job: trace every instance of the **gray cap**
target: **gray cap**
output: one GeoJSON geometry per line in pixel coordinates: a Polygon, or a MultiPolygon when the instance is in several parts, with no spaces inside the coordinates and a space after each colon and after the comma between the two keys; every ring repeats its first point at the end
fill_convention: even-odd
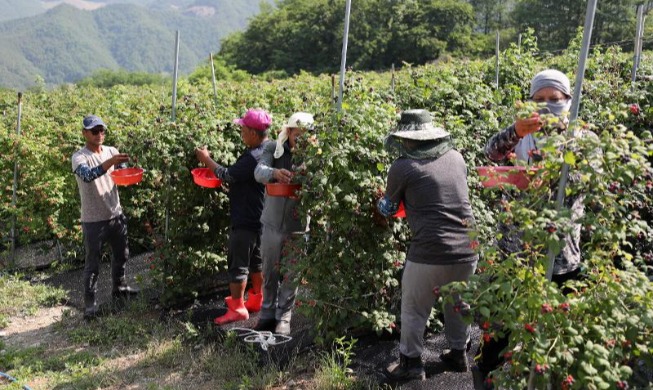
{"type": "Polygon", "coordinates": [[[441,128],[433,125],[430,112],[422,109],[413,109],[411,110],[406,110],[401,113],[401,117],[397,126],[389,135],[399,138],[416,140],[421,141],[434,140],[446,137],[450,135],[448,132],[441,128]]]}
{"type": "Polygon", "coordinates": [[[88,130],[98,126],[102,126],[106,129],[107,126],[105,124],[100,117],[99,117],[95,115],[88,115],[83,119],[83,123],[84,129],[88,130]]]}
{"type": "Polygon", "coordinates": [[[571,98],[571,93],[570,82],[567,76],[563,73],[557,70],[551,69],[542,71],[535,75],[531,82],[530,95],[531,98],[540,90],[547,87],[552,87],[564,93],[567,97],[571,98]]]}

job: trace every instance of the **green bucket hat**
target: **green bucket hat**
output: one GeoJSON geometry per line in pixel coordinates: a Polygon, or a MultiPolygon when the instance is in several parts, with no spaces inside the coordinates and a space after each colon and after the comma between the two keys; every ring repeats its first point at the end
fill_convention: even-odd
{"type": "Polygon", "coordinates": [[[431,115],[429,111],[422,109],[411,109],[402,112],[398,125],[389,135],[399,138],[421,141],[427,141],[440,139],[448,136],[451,134],[439,127],[433,126],[431,115]]]}

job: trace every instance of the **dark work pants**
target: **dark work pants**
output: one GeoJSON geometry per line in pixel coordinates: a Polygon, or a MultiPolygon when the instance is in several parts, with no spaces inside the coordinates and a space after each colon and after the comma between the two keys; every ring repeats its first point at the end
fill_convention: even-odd
{"type": "MultiPolygon", "coordinates": [[[[504,329],[504,336],[497,339],[491,338],[487,343],[482,339],[478,349],[475,358],[476,363],[480,371],[487,375],[490,372],[500,367],[505,361],[502,352],[509,344],[510,331],[504,329]]],[[[568,280],[579,279],[580,269],[568,273],[552,276],[552,281],[561,286],[568,280]]],[[[562,292],[566,295],[570,293],[570,289],[563,288],[562,292]]]]}
{"type": "Polygon", "coordinates": [[[129,255],[127,231],[127,220],[126,216],[122,215],[110,220],[86,223],[82,223],[82,230],[84,238],[84,244],[86,252],[85,258],[84,281],[84,287],[85,297],[93,299],[97,289],[97,284],[103,244],[108,242],[113,254],[111,265],[112,286],[114,291],[120,286],[125,283],[125,265],[129,255]]]}

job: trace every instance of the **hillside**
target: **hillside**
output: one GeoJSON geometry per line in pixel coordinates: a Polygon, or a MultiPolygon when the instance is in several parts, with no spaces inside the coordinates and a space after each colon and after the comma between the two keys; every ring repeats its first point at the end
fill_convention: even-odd
{"type": "MultiPolygon", "coordinates": [[[[22,89],[33,85],[38,76],[42,77],[48,85],[75,81],[101,68],[118,69],[156,73],[171,73],[173,69],[175,31],[180,30],[181,36],[180,51],[180,72],[189,72],[212,51],[216,52],[220,45],[220,39],[230,32],[241,29],[246,25],[248,17],[258,12],[258,1],[246,0],[237,5],[232,2],[220,0],[206,1],[159,1],[149,8],[134,4],[110,4],[106,1],[94,3],[103,5],[92,11],[83,10],[69,4],[60,4],[44,13],[26,18],[11,20],[0,23],[0,49],[3,55],[0,59],[0,87],[22,89]]],[[[0,7],[10,6],[11,0],[0,1],[0,7]]],[[[24,7],[27,1],[19,7],[23,13],[29,12],[24,7]]],[[[131,3],[146,3],[142,0],[131,3]]]]}

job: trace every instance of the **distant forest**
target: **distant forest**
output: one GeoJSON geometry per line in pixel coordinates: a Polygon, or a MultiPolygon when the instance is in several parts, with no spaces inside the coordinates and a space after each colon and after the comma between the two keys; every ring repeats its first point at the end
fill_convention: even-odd
{"type": "MultiPolygon", "coordinates": [[[[495,49],[496,31],[499,31],[502,48],[517,41],[520,33],[532,28],[541,52],[558,52],[566,48],[584,22],[587,4],[587,0],[471,0],[464,2],[453,0],[352,0],[351,12],[348,64],[358,69],[387,69],[394,63],[399,65],[403,62],[420,64],[435,60],[445,55],[472,58],[492,55],[495,49]]],[[[228,64],[255,74],[272,71],[293,74],[303,70],[314,72],[325,72],[337,69],[341,53],[344,20],[345,0],[281,0],[276,3],[276,7],[266,6],[252,19],[245,31],[233,33],[224,40],[220,54],[228,64]]],[[[598,1],[592,37],[592,45],[618,44],[625,50],[632,50],[636,27],[636,9],[641,0],[598,1]]],[[[645,26],[645,48],[651,47],[653,27],[645,26]]],[[[653,1],[647,1],[644,5],[647,14],[653,7],[653,1]]]]}

